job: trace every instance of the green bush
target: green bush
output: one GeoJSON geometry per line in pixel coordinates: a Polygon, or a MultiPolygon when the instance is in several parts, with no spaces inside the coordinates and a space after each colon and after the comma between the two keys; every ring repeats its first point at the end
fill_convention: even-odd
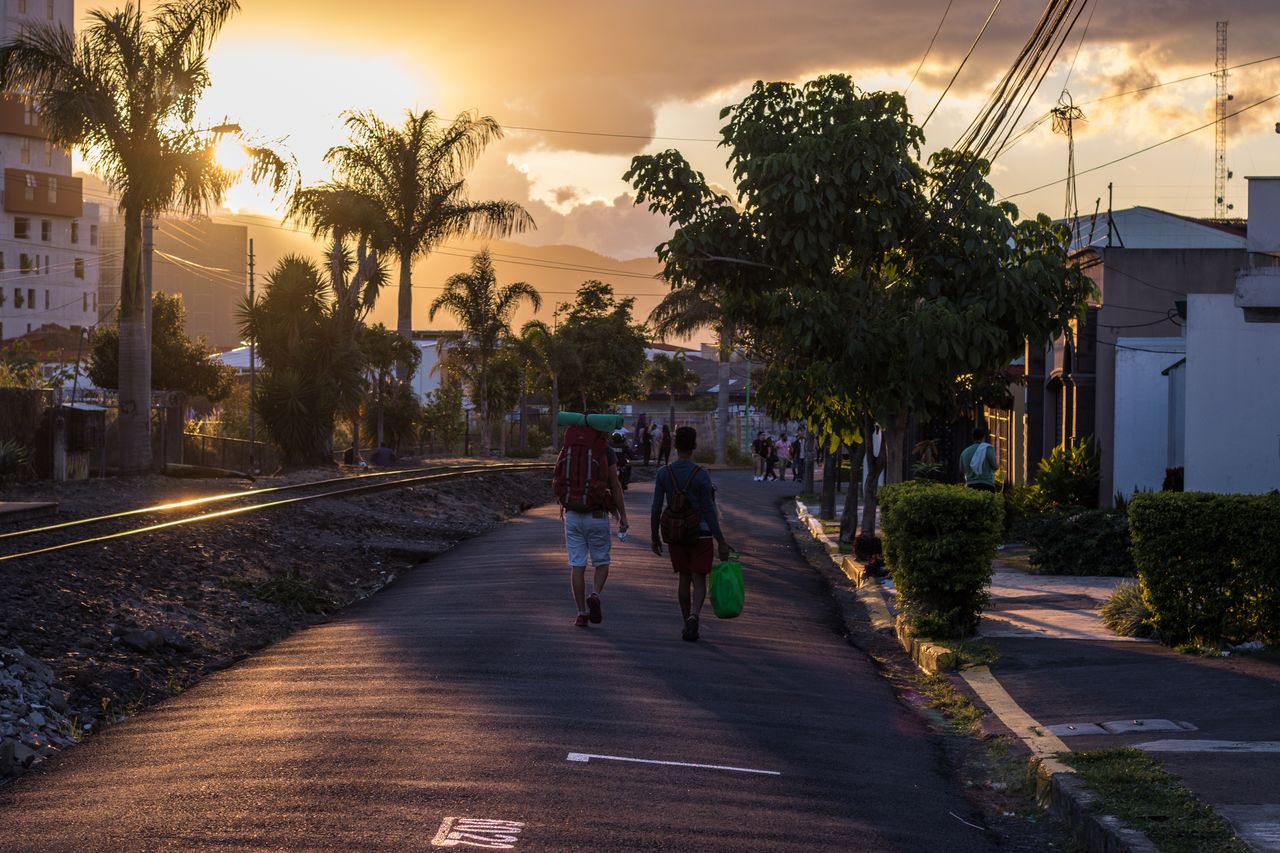
{"type": "Polygon", "coordinates": [[[1162,492],[1137,495],[1128,510],[1132,532],[1134,557],[1142,584],[1144,601],[1152,612],[1152,623],[1166,644],[1190,642],[1206,645],[1255,640],[1280,644],[1280,496],[1217,495],[1204,493],[1162,492]]]}
{"type": "Polygon", "coordinates": [[[1034,548],[1029,560],[1037,573],[1094,576],[1128,576],[1136,573],[1131,550],[1128,522],[1124,514],[1115,511],[1094,509],[1069,512],[1052,512],[1022,525],[1024,540],[1034,548]]]}
{"type": "Polygon", "coordinates": [[[729,465],[737,467],[749,467],[753,465],[753,459],[751,455],[748,451],[744,451],[736,442],[730,440],[727,445],[727,460],[729,465]]]}
{"type": "Polygon", "coordinates": [[[527,429],[526,434],[526,443],[529,448],[540,451],[550,447],[552,443],[549,433],[534,424],[530,424],[527,429]]]}
{"type": "Polygon", "coordinates": [[[1126,582],[1116,588],[1101,608],[1101,619],[1108,629],[1119,636],[1132,637],[1149,637],[1152,633],[1150,610],[1143,601],[1141,588],[1138,583],[1126,582]]]}
{"type": "Polygon", "coordinates": [[[1097,508],[1099,499],[1098,493],[1101,474],[1099,451],[1095,442],[1090,439],[1070,447],[1055,447],[1049,456],[1041,460],[1036,477],[1036,483],[1047,502],[1061,509],[1072,507],[1097,508]]]}
{"type": "Polygon", "coordinates": [[[1039,486],[1007,486],[1002,493],[1004,512],[1004,533],[1006,542],[1024,536],[1024,525],[1043,516],[1048,510],[1048,502],[1039,486]]]}
{"type": "Polygon", "coordinates": [[[11,485],[27,473],[29,465],[29,455],[26,447],[17,441],[11,440],[0,440],[0,487],[11,485]]]}
{"type": "Polygon", "coordinates": [[[969,635],[975,630],[988,597],[993,555],[1002,535],[1003,506],[998,494],[920,481],[914,481],[882,487],[879,494],[886,559],[897,590],[900,606],[915,634],[940,639],[969,635]]]}

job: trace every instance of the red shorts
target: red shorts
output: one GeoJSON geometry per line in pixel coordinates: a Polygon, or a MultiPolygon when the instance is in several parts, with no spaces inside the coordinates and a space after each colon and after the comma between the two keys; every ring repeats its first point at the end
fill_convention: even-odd
{"type": "Polygon", "coordinates": [[[674,572],[679,573],[687,572],[697,574],[706,575],[710,573],[714,556],[713,538],[707,537],[700,539],[697,545],[690,545],[668,544],[671,562],[674,572]]]}

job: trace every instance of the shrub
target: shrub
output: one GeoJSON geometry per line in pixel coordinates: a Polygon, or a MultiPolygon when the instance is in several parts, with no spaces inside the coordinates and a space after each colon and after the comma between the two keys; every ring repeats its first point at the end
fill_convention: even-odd
{"type": "Polygon", "coordinates": [[[1130,541],[1128,521],[1122,512],[1095,509],[1051,513],[1023,525],[1023,538],[1034,549],[1030,557],[1031,564],[1038,573],[1073,575],[1131,575],[1135,573],[1130,541]]]}
{"type": "Polygon", "coordinates": [[[750,453],[743,450],[735,441],[729,441],[727,447],[727,460],[729,465],[736,467],[749,467],[753,465],[753,460],[750,453]]]}
{"type": "Polygon", "coordinates": [[[536,449],[540,451],[550,447],[552,443],[550,435],[538,426],[531,423],[527,428],[526,435],[526,443],[529,448],[536,449]]]}
{"type": "Polygon", "coordinates": [[[1140,585],[1133,582],[1126,582],[1118,586],[1108,598],[1101,608],[1101,619],[1108,629],[1119,636],[1132,637],[1149,637],[1152,633],[1151,612],[1144,602],[1140,585]]]}
{"type": "Polygon", "coordinates": [[[916,635],[944,638],[965,636],[975,630],[988,595],[994,552],[1002,537],[1003,507],[997,494],[959,487],[916,481],[886,486],[880,492],[885,557],[896,587],[903,612],[916,635]]]}
{"type": "Polygon", "coordinates": [[[1184,491],[1184,467],[1173,467],[1166,469],[1165,475],[1161,489],[1163,491],[1174,491],[1179,492],[1184,491]]]}
{"type": "Polygon", "coordinates": [[[1025,524],[1041,517],[1048,511],[1048,502],[1039,486],[1030,486],[1007,486],[1002,493],[1004,508],[1004,535],[1006,541],[1023,536],[1025,524]]]}
{"type": "Polygon", "coordinates": [[[1089,439],[1070,447],[1055,447],[1049,456],[1041,460],[1037,473],[1036,482],[1047,502],[1059,508],[1077,507],[1094,508],[1098,506],[1098,495],[1101,473],[1099,452],[1095,440],[1089,439]]]}
{"type": "Polygon", "coordinates": [[[1133,537],[1133,554],[1142,583],[1144,601],[1152,612],[1152,622],[1164,642],[1177,644],[1189,641],[1205,645],[1256,640],[1271,643],[1280,642],[1280,497],[1174,492],[1136,495],[1128,509],[1133,537]]]}
{"type": "Polygon", "coordinates": [[[700,465],[715,464],[715,452],[713,447],[699,447],[694,451],[693,460],[700,465]]]}
{"type": "Polygon", "coordinates": [[[11,485],[27,473],[29,465],[29,455],[26,447],[14,440],[0,440],[0,487],[11,485]]]}

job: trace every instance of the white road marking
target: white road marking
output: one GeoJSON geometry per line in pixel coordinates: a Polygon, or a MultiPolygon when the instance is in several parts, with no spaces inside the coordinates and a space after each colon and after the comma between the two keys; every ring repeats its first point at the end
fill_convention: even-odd
{"type": "Polygon", "coordinates": [[[976,667],[960,671],[962,677],[1006,727],[1021,739],[1051,772],[1075,772],[1055,758],[1055,754],[1071,751],[1063,741],[1025,712],[999,683],[987,667],[976,667]]]}
{"type": "Polygon", "coordinates": [[[776,776],[783,775],[779,772],[766,770],[717,765],[679,762],[581,753],[569,752],[566,760],[576,762],[587,763],[592,759],[634,763],[696,768],[776,776]]]}
{"type": "Polygon", "coordinates": [[[520,833],[524,826],[524,822],[460,817],[445,817],[431,844],[436,847],[469,847],[485,849],[514,849],[520,833]]]}
{"type": "Polygon", "coordinates": [[[1187,753],[1280,753],[1280,741],[1235,741],[1180,739],[1164,739],[1137,744],[1136,748],[1151,752],[1187,753]]]}

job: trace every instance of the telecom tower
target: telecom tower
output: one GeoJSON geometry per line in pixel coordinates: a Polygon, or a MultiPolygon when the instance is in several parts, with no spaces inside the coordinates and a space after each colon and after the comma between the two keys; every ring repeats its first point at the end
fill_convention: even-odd
{"type": "Polygon", "coordinates": [[[1225,219],[1232,206],[1227,203],[1227,182],[1229,175],[1226,164],[1227,125],[1226,119],[1230,97],[1227,91],[1228,72],[1227,67],[1227,21],[1217,21],[1217,28],[1215,77],[1216,83],[1216,98],[1214,193],[1215,200],[1214,211],[1215,218],[1225,219]]]}

